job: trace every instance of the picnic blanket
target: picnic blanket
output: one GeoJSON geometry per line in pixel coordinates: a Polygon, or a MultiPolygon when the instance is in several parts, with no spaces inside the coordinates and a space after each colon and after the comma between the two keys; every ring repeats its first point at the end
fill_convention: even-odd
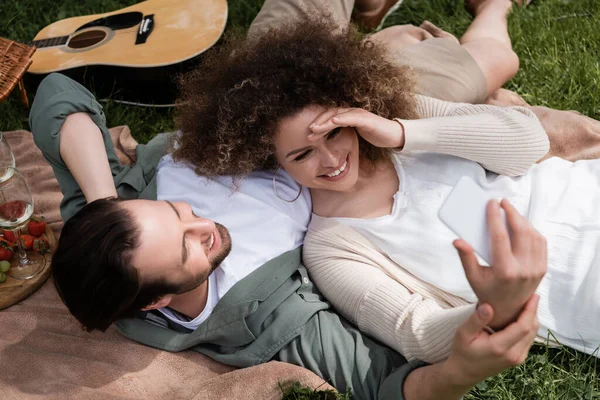
{"type": "MultiPolygon", "coordinates": [[[[104,332],[86,333],[69,313],[49,280],[33,295],[0,313],[0,398],[5,399],[141,399],[256,399],[281,399],[282,393],[279,385],[298,381],[303,385],[315,388],[332,389],[311,371],[293,365],[274,361],[242,370],[224,365],[194,351],[170,353],[135,343],[117,333],[113,327],[104,332]]],[[[33,193],[36,213],[43,215],[58,237],[62,224],[58,209],[62,196],[52,170],[34,144],[31,133],[27,131],[4,132],[18,165],[33,193]]],[[[125,125],[110,130],[118,157],[124,163],[135,162],[135,148],[137,143],[125,125]]]]}

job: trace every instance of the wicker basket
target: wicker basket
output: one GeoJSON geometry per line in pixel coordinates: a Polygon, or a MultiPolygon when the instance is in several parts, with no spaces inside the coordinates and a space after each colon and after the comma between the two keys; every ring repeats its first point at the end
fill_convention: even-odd
{"type": "Polygon", "coordinates": [[[29,104],[22,80],[24,74],[32,62],[31,58],[36,48],[32,47],[3,38],[0,38],[0,102],[6,99],[10,94],[17,84],[21,93],[21,98],[28,108],[29,104]]]}

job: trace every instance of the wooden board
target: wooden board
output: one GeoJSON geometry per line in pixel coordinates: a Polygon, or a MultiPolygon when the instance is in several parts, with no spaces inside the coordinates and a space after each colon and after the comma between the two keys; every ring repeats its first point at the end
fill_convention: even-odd
{"type": "MultiPolygon", "coordinates": [[[[16,279],[8,275],[6,281],[0,284],[0,310],[4,309],[13,305],[26,298],[36,291],[49,277],[51,273],[51,257],[56,248],[57,242],[56,238],[52,230],[47,226],[45,234],[42,237],[47,239],[49,243],[51,251],[44,255],[46,261],[44,268],[39,274],[32,278],[27,280],[22,280],[16,279]]],[[[18,257],[17,253],[12,257],[18,257]]]]}

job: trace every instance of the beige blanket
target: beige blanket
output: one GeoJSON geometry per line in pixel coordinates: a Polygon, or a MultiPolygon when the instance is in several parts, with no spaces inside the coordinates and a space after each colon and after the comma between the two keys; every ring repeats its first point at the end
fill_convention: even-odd
{"type": "MultiPolygon", "coordinates": [[[[0,313],[0,399],[7,399],[147,399],[281,399],[280,383],[300,381],[304,386],[319,387],[324,381],[308,370],[285,363],[273,362],[245,369],[236,369],[219,363],[196,352],[169,353],[135,343],[120,335],[112,328],[105,333],[85,333],[60,300],[52,284],[50,280],[32,296],[0,313]]],[[[17,165],[24,175],[34,194],[36,213],[43,214],[58,236],[62,225],[58,208],[62,196],[51,169],[33,143],[31,134],[27,130],[4,133],[16,157],[17,165]]],[[[120,159],[125,163],[134,161],[136,143],[126,126],[110,129],[120,159]]],[[[322,389],[331,388],[324,383],[322,389]]]]}
{"type": "MultiPolygon", "coordinates": [[[[62,304],[51,282],[47,282],[39,291],[20,303],[0,312],[0,399],[28,399],[32,398],[55,399],[75,398],[80,399],[160,399],[164,398],[185,399],[278,399],[282,397],[277,383],[299,381],[305,385],[317,388],[323,381],[308,370],[288,364],[272,362],[259,366],[239,370],[223,365],[192,351],[173,354],[146,347],[130,341],[111,329],[104,333],[85,333],[62,304]]],[[[17,164],[27,180],[34,194],[37,212],[44,216],[58,235],[62,226],[58,208],[62,196],[51,169],[33,143],[31,135],[27,130],[4,133],[17,159],[17,164]]],[[[571,112],[533,107],[551,139],[551,154],[572,160],[600,157],[600,122],[571,112]]],[[[127,127],[118,127],[111,130],[116,149],[122,162],[134,162],[136,144],[127,127]]],[[[527,105],[524,101],[512,92],[501,90],[487,102],[498,105],[527,105]]],[[[325,384],[321,388],[330,388],[325,384]]]]}

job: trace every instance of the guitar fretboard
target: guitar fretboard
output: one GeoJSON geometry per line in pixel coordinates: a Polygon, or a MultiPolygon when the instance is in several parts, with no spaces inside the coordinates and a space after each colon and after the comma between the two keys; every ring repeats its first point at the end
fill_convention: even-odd
{"type": "Polygon", "coordinates": [[[69,36],[67,35],[68,36],[63,36],[31,41],[31,45],[32,45],[38,48],[57,46],[62,45],[67,43],[69,36]]]}

